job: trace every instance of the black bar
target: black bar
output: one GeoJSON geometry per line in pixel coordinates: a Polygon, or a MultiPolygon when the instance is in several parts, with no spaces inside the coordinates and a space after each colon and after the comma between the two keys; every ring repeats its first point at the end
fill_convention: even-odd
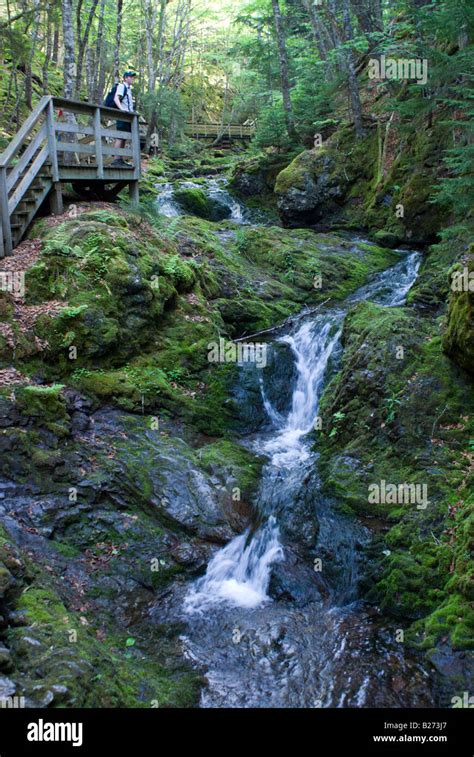
{"type": "Polygon", "coordinates": [[[184,748],[222,753],[224,749],[254,751],[257,741],[261,740],[267,756],[271,747],[290,748],[313,755],[449,755],[453,757],[472,757],[473,751],[469,743],[472,732],[472,714],[469,709],[447,710],[438,709],[388,710],[352,709],[261,710],[140,709],[132,710],[38,709],[0,709],[0,757],[16,757],[24,755],[125,755],[160,754],[171,751],[182,754],[184,748]],[[75,747],[72,742],[45,740],[50,734],[61,736],[62,730],[54,731],[55,723],[69,724],[69,732],[65,726],[63,733],[78,743],[75,747]],[[42,735],[43,741],[28,741],[27,733],[32,737],[42,735]],[[389,741],[374,740],[374,737],[391,737],[389,741]]]}

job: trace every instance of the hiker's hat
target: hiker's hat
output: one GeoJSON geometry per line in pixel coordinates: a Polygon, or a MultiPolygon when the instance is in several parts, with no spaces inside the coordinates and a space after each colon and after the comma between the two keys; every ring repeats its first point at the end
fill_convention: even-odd
{"type": "Polygon", "coordinates": [[[136,75],[137,74],[133,71],[126,71],[123,76],[123,78],[130,77],[135,77],[136,75]]]}

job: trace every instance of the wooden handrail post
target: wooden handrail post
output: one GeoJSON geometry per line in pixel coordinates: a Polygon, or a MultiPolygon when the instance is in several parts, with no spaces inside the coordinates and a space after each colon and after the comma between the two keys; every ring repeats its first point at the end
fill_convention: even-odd
{"type": "Polygon", "coordinates": [[[6,179],[6,167],[0,167],[0,211],[3,230],[4,246],[4,253],[8,255],[11,253],[13,248],[11,231],[10,218],[8,206],[8,197],[6,179]]]}
{"type": "Polygon", "coordinates": [[[132,123],[132,149],[134,168],[134,180],[138,180],[140,176],[141,170],[141,160],[140,141],[138,119],[138,115],[134,115],[132,123]]]}
{"type": "Polygon", "coordinates": [[[94,124],[94,131],[95,147],[97,167],[97,175],[98,179],[103,179],[104,177],[103,155],[102,150],[101,121],[101,112],[100,107],[96,107],[94,113],[93,126],[94,124]]]}
{"type": "Polygon", "coordinates": [[[51,161],[52,173],[52,178],[53,182],[59,182],[59,177],[58,160],[56,146],[56,136],[54,122],[54,108],[52,99],[49,100],[46,113],[48,147],[49,157],[51,161]]]}

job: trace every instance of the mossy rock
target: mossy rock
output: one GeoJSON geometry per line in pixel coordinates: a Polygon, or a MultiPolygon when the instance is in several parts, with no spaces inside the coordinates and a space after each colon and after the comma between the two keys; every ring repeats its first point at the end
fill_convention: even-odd
{"type": "Polygon", "coordinates": [[[231,212],[230,208],[219,201],[208,196],[202,189],[196,188],[181,188],[174,191],[174,199],[188,212],[201,218],[213,221],[220,221],[230,216],[231,212]]]}
{"type": "Polygon", "coordinates": [[[17,389],[15,393],[17,405],[22,414],[38,419],[40,422],[45,423],[58,420],[61,421],[68,419],[68,415],[64,396],[62,392],[64,385],[60,384],[51,386],[24,386],[17,389]]]}
{"type": "Polygon", "coordinates": [[[474,246],[470,255],[460,264],[451,270],[451,291],[448,310],[446,328],[443,335],[443,349],[455,362],[474,376],[474,246]]]}

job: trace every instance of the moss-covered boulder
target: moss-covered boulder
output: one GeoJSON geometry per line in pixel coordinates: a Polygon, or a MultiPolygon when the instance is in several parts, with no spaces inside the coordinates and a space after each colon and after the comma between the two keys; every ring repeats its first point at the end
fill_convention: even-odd
{"type": "Polygon", "coordinates": [[[338,174],[334,159],[328,151],[316,149],[302,153],[286,168],[278,175],[274,190],[278,198],[278,206],[283,220],[291,225],[297,225],[304,221],[319,221],[326,215],[337,211],[337,202],[344,196],[347,186],[347,182],[342,173],[338,174]]]}
{"type": "Polygon", "coordinates": [[[174,199],[182,206],[185,211],[202,218],[212,221],[219,221],[229,217],[231,214],[231,209],[226,205],[215,198],[211,197],[205,193],[205,191],[199,188],[194,187],[192,188],[180,188],[175,190],[174,195],[174,199]]]}
{"type": "Polygon", "coordinates": [[[379,243],[392,248],[401,243],[431,244],[437,241],[437,234],[448,218],[448,209],[443,205],[438,203],[434,212],[431,200],[433,187],[440,176],[443,156],[449,145],[449,134],[444,124],[436,123],[428,130],[420,132],[413,141],[407,144],[402,130],[395,125],[381,121],[377,125],[369,123],[364,140],[356,140],[351,128],[344,126],[339,129],[321,146],[301,153],[277,177],[275,190],[282,219],[287,226],[309,225],[318,228],[368,229],[379,243]]]}
{"type": "Polygon", "coordinates": [[[459,365],[474,375],[474,246],[471,253],[450,272],[450,280],[451,288],[446,326],[443,336],[443,347],[446,353],[459,365]]]}
{"type": "Polygon", "coordinates": [[[195,281],[195,268],[193,262],[182,259],[159,234],[150,229],[148,235],[134,235],[123,216],[102,212],[66,222],[45,234],[42,253],[38,261],[28,272],[26,285],[29,304],[52,299],[64,301],[64,306],[51,313],[47,310],[37,318],[36,333],[47,345],[43,355],[63,372],[92,363],[98,364],[117,363],[153,340],[157,322],[169,302],[180,292],[190,291],[195,281]]]}
{"type": "Polygon", "coordinates": [[[269,153],[260,155],[238,162],[234,168],[229,183],[238,193],[244,197],[252,197],[257,196],[260,198],[273,191],[277,178],[281,171],[285,169],[295,155],[290,153],[286,155],[277,155],[269,153]]]}

